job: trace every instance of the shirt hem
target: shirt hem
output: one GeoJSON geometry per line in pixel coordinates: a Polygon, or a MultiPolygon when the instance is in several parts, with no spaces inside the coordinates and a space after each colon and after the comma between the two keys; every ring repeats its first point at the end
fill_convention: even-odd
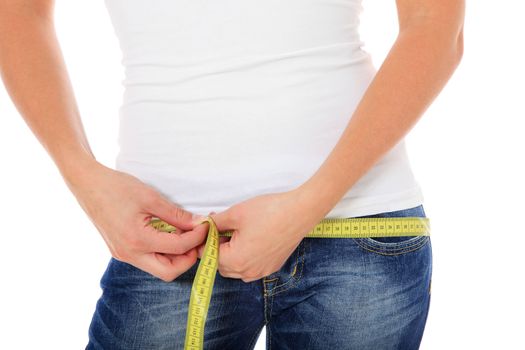
{"type": "Polygon", "coordinates": [[[353,197],[344,198],[324,217],[329,218],[345,218],[370,215],[378,214],[386,212],[401,210],[415,207],[424,204],[424,198],[421,187],[417,186],[409,190],[392,194],[370,198],[351,198],[353,197]]]}

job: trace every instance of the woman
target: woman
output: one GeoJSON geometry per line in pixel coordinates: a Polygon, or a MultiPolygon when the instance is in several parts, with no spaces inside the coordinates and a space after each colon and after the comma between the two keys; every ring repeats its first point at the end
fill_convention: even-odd
{"type": "Polygon", "coordinates": [[[178,349],[183,347],[190,290],[208,230],[208,224],[200,225],[204,216],[210,214],[220,231],[235,230],[231,239],[221,238],[219,268],[206,321],[204,349],[251,349],[266,324],[268,349],[418,349],[429,309],[432,256],[429,236],[349,239],[317,239],[304,237],[322,218],[425,216],[422,192],[411,171],[403,139],[448,80],[462,58],[463,0],[398,0],[399,35],[383,64],[376,72],[368,53],[362,50],[358,30],[361,3],[357,0],[224,1],[166,0],[105,0],[122,50],[126,71],[124,99],[120,110],[119,151],[115,171],[96,161],[85,136],[52,24],[53,1],[1,1],[2,22],[15,26],[27,41],[2,40],[1,67],[6,87],[24,118],[54,160],[66,182],[106,242],[112,256],[100,283],[104,292],[98,302],[89,331],[88,349],[178,349]],[[165,235],[147,224],[155,216],[178,228],[177,234],[165,235]],[[19,83],[28,66],[32,78],[19,83]],[[23,58],[12,53],[24,52],[23,58]]]}

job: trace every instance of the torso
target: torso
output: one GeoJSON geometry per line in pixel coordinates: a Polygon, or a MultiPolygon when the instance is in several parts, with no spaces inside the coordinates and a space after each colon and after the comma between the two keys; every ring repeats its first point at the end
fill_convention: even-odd
{"type": "MultiPolygon", "coordinates": [[[[124,94],[120,112],[119,151],[115,168],[132,174],[154,187],[174,202],[190,211],[205,215],[212,211],[219,212],[240,201],[263,193],[288,191],[305,182],[320,166],[337,142],[376,71],[358,35],[360,0],[227,0],[218,2],[197,0],[105,0],[122,50],[122,63],[125,67],[124,94]]],[[[412,173],[403,139],[351,188],[327,217],[347,217],[372,214],[416,206],[423,201],[422,193],[412,173]]]]}

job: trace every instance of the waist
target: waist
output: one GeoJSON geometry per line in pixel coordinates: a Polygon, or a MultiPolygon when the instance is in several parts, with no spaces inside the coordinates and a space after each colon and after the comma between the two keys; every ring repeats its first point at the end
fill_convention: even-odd
{"type": "Polygon", "coordinates": [[[162,63],[149,61],[126,65],[124,84],[123,109],[139,103],[175,104],[192,104],[220,100],[234,101],[261,98],[291,98],[294,94],[318,98],[345,88],[347,95],[352,94],[363,85],[367,85],[376,72],[369,54],[361,50],[352,41],[271,54],[245,55],[223,60],[212,60],[191,64],[179,64],[175,61],[162,63]]]}
{"type": "MultiPolygon", "coordinates": [[[[349,62],[349,58],[332,52],[322,54],[316,59],[307,59],[302,55],[286,60],[263,61],[266,63],[229,71],[216,68],[210,71],[190,72],[181,75],[156,67],[157,74],[137,73],[136,77],[128,76],[123,102],[120,109],[119,143],[122,153],[130,157],[184,151],[196,153],[211,152],[217,154],[226,153],[231,154],[257,152],[275,153],[285,149],[293,153],[303,153],[324,154],[332,148],[351,118],[353,112],[376,72],[370,60],[366,59],[357,64],[349,62]]],[[[338,51],[346,49],[342,46],[329,49],[338,51]]]]}
{"type": "MultiPolygon", "coordinates": [[[[244,154],[240,153],[217,156],[217,152],[210,147],[210,152],[197,153],[173,150],[161,156],[131,155],[121,152],[117,155],[116,169],[132,174],[162,193],[172,201],[193,212],[204,213],[211,211],[220,211],[243,200],[265,193],[285,192],[296,188],[309,179],[322,164],[326,157],[320,153],[303,152],[294,154],[285,149],[272,153],[244,154]]],[[[359,213],[370,213],[370,208],[375,209],[399,204],[406,199],[420,201],[418,185],[413,176],[407,156],[404,142],[401,141],[378,161],[345,195],[339,207],[334,209],[331,214],[341,216],[359,213]]]]}

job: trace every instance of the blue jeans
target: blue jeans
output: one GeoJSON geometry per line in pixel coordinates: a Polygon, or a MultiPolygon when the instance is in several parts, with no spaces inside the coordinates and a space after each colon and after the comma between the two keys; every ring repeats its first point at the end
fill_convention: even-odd
{"type": "MultiPolygon", "coordinates": [[[[432,255],[429,235],[379,238],[304,238],[279,271],[258,280],[246,283],[240,279],[226,278],[217,273],[205,326],[204,349],[253,349],[262,329],[266,325],[266,349],[354,349],[359,350],[418,349],[423,335],[430,304],[430,284],[432,269],[432,255]]],[[[183,349],[190,292],[198,263],[172,282],[167,283],[129,264],[111,258],[100,282],[103,293],[97,303],[89,330],[89,342],[86,349],[183,349]]],[[[412,216],[425,217],[423,205],[417,207],[362,217],[395,217],[412,216]]]]}

